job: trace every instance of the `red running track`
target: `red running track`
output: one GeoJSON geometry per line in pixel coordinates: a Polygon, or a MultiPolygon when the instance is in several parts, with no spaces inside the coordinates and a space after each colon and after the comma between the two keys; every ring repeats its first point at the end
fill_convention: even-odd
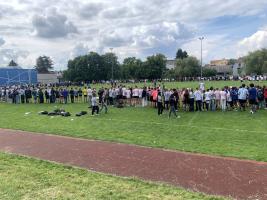
{"type": "Polygon", "coordinates": [[[0,129],[0,151],[7,152],[60,163],[84,168],[95,171],[115,175],[129,177],[137,177],[146,180],[170,184],[195,191],[203,192],[209,194],[230,197],[237,199],[256,199],[263,200],[267,199],[267,163],[263,162],[250,161],[188,153],[149,148],[132,145],[114,143],[98,141],[94,141],[57,136],[18,131],[0,129]]]}

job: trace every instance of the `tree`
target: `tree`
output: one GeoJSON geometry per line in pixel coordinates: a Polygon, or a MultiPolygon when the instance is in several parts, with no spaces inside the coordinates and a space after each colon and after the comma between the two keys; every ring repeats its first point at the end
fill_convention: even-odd
{"type": "Polygon", "coordinates": [[[69,60],[68,64],[68,68],[64,73],[64,79],[67,80],[78,82],[79,81],[84,81],[101,80],[105,80],[105,76],[104,78],[105,73],[103,69],[104,69],[104,65],[102,57],[97,53],[95,52],[91,52],[87,55],[77,57],[72,60],[69,60]]]}
{"type": "Polygon", "coordinates": [[[250,52],[248,56],[246,56],[244,60],[245,64],[246,74],[254,74],[261,75],[267,73],[267,49],[261,49],[263,50],[259,50],[252,52],[250,52]]]}
{"type": "Polygon", "coordinates": [[[200,72],[200,65],[198,60],[196,59],[198,58],[192,57],[190,55],[190,57],[182,59],[178,59],[176,65],[175,69],[174,70],[176,78],[189,77],[194,77],[199,76],[200,72]]]}
{"type": "Polygon", "coordinates": [[[113,53],[107,53],[101,56],[101,57],[103,61],[103,68],[102,75],[103,79],[101,80],[111,80],[112,78],[112,73],[113,75],[113,79],[119,79],[121,76],[120,63],[118,61],[118,57],[113,53]],[[112,70],[113,68],[113,72],[112,70]]]}
{"type": "Polygon", "coordinates": [[[203,71],[203,76],[206,77],[212,77],[217,75],[217,70],[215,69],[205,68],[204,66],[203,71]]]}
{"type": "Polygon", "coordinates": [[[142,65],[142,61],[139,59],[134,58],[136,57],[127,57],[129,58],[125,58],[121,67],[122,78],[127,79],[138,79],[142,77],[141,71],[142,65]]]}
{"type": "Polygon", "coordinates": [[[45,56],[41,56],[37,58],[36,63],[35,69],[36,69],[38,73],[47,73],[53,69],[53,62],[50,57],[45,56]]]}
{"type": "Polygon", "coordinates": [[[176,54],[176,59],[183,59],[188,57],[188,53],[187,52],[182,50],[183,49],[178,49],[177,53],[176,54]]]}
{"type": "Polygon", "coordinates": [[[161,79],[166,70],[166,57],[162,54],[159,54],[155,55],[147,57],[147,59],[143,64],[142,69],[143,67],[142,72],[144,75],[145,76],[141,78],[146,78],[151,80],[156,79],[161,79]]]}
{"type": "Polygon", "coordinates": [[[7,65],[11,67],[18,66],[18,64],[13,60],[11,60],[9,64],[7,65]]]}

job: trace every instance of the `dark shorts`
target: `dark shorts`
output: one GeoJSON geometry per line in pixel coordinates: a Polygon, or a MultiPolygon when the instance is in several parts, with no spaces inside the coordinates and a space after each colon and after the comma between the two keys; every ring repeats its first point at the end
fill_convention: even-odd
{"type": "Polygon", "coordinates": [[[133,96],[133,98],[138,99],[140,97],[138,96],[133,96]]]}
{"type": "Polygon", "coordinates": [[[250,99],[249,102],[250,105],[256,105],[257,103],[256,99],[250,99]]]}
{"type": "Polygon", "coordinates": [[[244,105],[246,102],[246,100],[239,99],[239,103],[242,105],[244,105]]]}

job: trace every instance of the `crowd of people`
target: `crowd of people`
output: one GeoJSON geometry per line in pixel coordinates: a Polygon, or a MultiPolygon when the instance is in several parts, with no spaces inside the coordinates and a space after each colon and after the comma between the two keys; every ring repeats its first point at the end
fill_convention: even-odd
{"type": "Polygon", "coordinates": [[[163,86],[151,87],[144,86],[143,88],[137,87],[127,87],[123,85],[119,85],[108,88],[101,87],[99,90],[89,87],[71,87],[73,86],[55,88],[51,86],[16,86],[0,88],[0,97],[1,101],[17,104],[30,103],[40,104],[45,103],[62,103],[62,104],[83,102],[88,104],[89,107],[92,108],[92,114],[97,114],[103,109],[107,112],[108,106],[114,106],[123,107],[127,106],[142,107],[146,107],[150,106],[156,108],[160,116],[166,109],[170,118],[172,114],[177,117],[176,111],[181,110],[190,112],[199,111],[214,111],[218,110],[222,111],[239,110],[245,111],[248,107],[253,115],[258,109],[267,109],[267,87],[255,86],[252,82],[248,87],[244,84],[239,87],[226,86],[222,88],[213,88],[213,87],[206,89],[204,83],[200,83],[199,87],[197,88],[168,89],[163,86]]]}

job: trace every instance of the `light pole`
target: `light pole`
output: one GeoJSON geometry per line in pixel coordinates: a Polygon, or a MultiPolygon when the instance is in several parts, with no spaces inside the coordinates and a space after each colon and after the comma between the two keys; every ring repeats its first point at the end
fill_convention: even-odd
{"type": "Polygon", "coordinates": [[[203,66],[203,62],[202,49],[203,51],[202,45],[204,38],[205,37],[200,37],[199,39],[201,42],[201,80],[203,75],[202,69],[203,70],[202,68],[203,66]]]}
{"type": "MultiPolygon", "coordinates": [[[[112,64],[111,62],[112,68],[112,83],[114,79],[113,68],[113,61],[111,59],[112,64]]],[[[110,48],[111,53],[111,57],[112,55],[113,51],[112,53],[113,49],[114,48],[110,48]]]]}

